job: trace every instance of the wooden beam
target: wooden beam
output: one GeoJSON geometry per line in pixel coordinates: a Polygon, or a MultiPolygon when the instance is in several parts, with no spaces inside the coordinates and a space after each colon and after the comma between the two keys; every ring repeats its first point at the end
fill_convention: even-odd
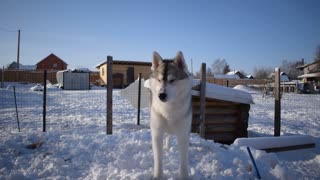
{"type": "Polygon", "coordinates": [[[287,151],[296,150],[309,148],[313,148],[315,147],[315,143],[311,143],[307,144],[304,144],[291,146],[287,146],[274,148],[266,148],[261,150],[264,150],[269,153],[270,152],[278,152],[287,151]]]}

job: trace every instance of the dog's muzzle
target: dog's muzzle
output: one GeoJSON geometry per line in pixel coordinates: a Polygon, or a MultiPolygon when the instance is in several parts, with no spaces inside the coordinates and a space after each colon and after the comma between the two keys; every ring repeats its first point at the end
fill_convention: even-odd
{"type": "Polygon", "coordinates": [[[160,93],[159,95],[159,99],[164,102],[168,101],[167,100],[167,94],[165,93],[160,93]]]}

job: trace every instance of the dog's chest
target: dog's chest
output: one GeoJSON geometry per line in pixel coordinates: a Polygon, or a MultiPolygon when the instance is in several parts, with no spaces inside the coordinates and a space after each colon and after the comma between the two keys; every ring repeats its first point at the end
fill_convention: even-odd
{"type": "Polygon", "coordinates": [[[175,103],[168,104],[168,103],[155,102],[154,106],[153,107],[156,112],[157,113],[162,116],[165,120],[169,122],[178,121],[181,119],[184,119],[188,113],[188,112],[190,109],[190,104],[186,103],[177,104],[175,103]]]}

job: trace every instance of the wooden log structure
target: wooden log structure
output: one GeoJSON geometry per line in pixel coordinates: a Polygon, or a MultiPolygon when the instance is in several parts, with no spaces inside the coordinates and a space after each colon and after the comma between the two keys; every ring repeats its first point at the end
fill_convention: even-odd
{"type": "MultiPolygon", "coordinates": [[[[246,104],[226,101],[208,98],[206,98],[205,111],[205,139],[211,139],[217,142],[227,144],[231,144],[236,138],[243,137],[247,137],[248,135],[247,131],[250,106],[250,104],[246,104]]],[[[199,125],[200,125],[200,96],[192,96],[193,112],[193,118],[191,132],[196,133],[200,133],[199,125]]]]}

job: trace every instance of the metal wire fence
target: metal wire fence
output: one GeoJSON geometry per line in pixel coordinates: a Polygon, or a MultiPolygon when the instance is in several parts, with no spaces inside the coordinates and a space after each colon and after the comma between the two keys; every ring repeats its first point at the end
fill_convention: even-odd
{"type": "MultiPolygon", "coordinates": [[[[107,103],[107,88],[91,85],[90,89],[82,90],[63,90],[56,84],[52,84],[44,79],[44,83],[30,83],[8,82],[3,82],[3,88],[0,88],[0,136],[5,136],[9,133],[19,132],[19,126],[21,132],[42,131],[66,131],[81,130],[105,133],[106,129],[107,103]]],[[[143,88],[144,80],[140,81],[140,90],[142,86],[142,95],[140,97],[142,103],[141,110],[138,110],[139,90],[139,79],[125,89],[113,89],[113,110],[113,124],[114,128],[118,128],[126,126],[131,126],[140,124],[144,127],[148,126],[149,119],[148,98],[147,90],[143,88]]]]}

